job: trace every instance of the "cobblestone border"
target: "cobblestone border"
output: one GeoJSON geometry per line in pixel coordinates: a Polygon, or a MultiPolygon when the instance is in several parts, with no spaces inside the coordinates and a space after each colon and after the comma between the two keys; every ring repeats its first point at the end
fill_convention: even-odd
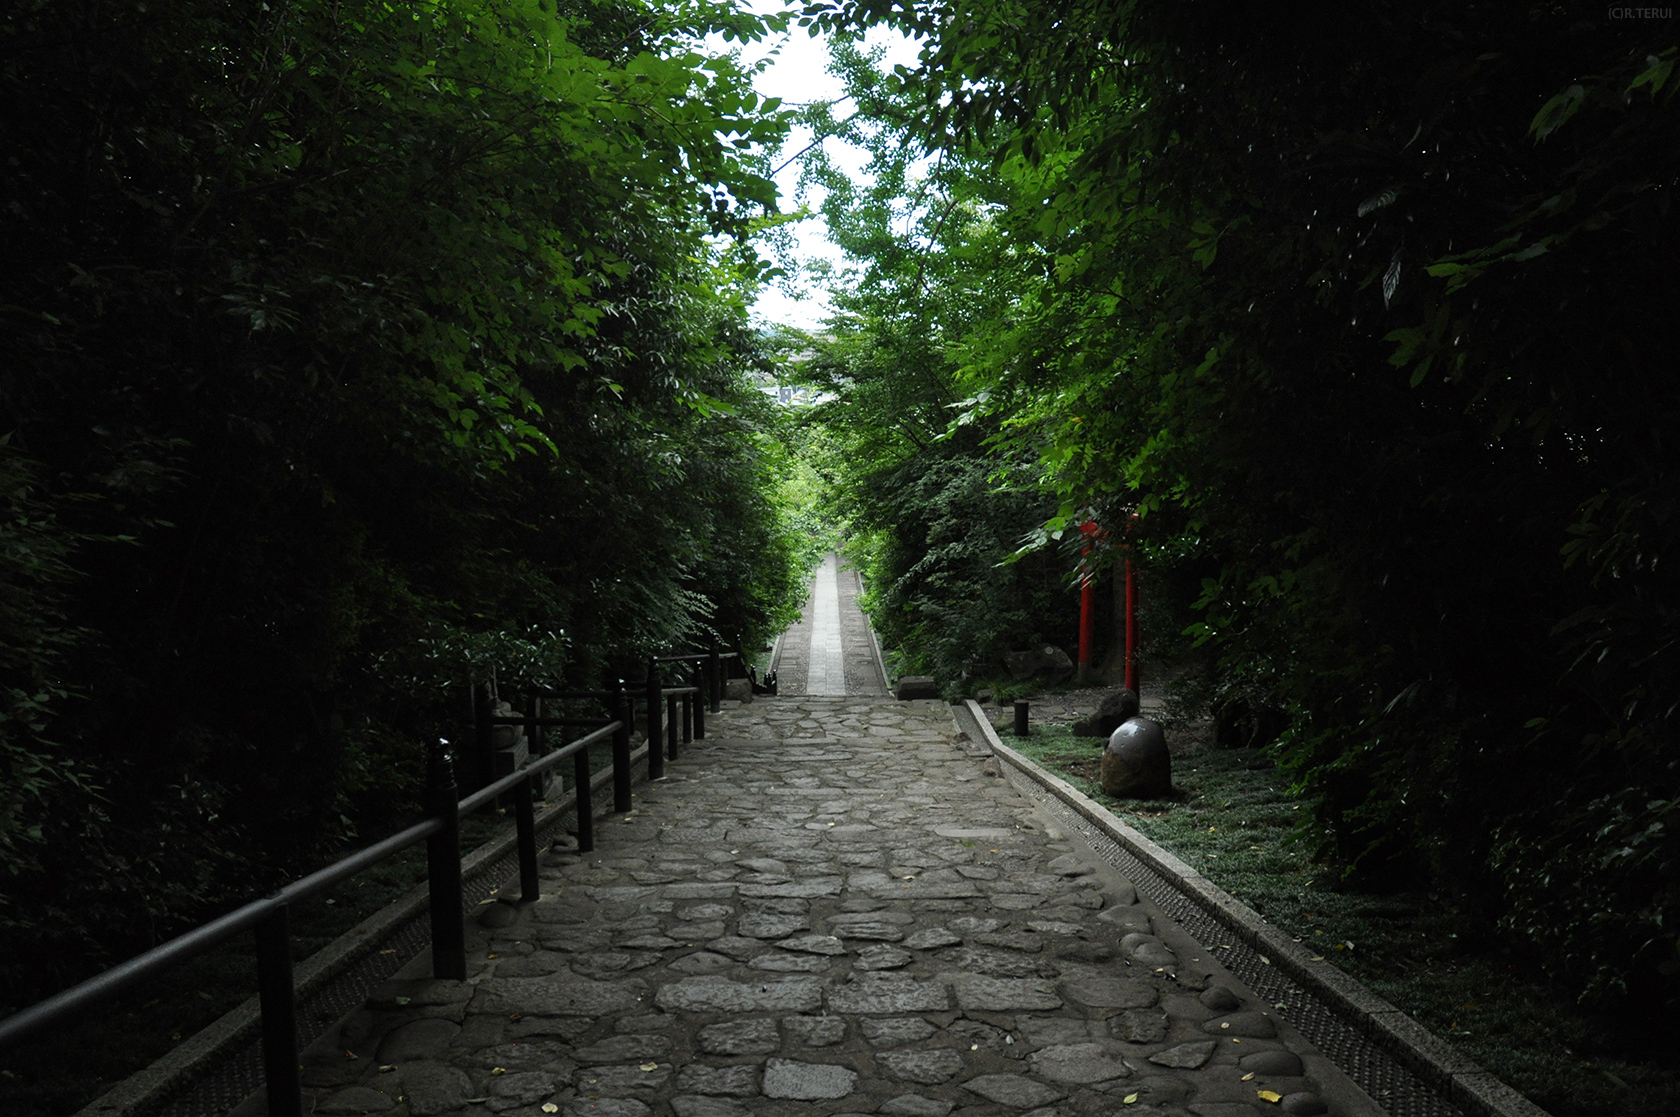
{"type": "MultiPolygon", "coordinates": [[[[260,1024],[260,1001],[255,995],[171,1049],[162,1058],[121,1081],[77,1112],[73,1117],[123,1117],[151,1112],[171,1101],[170,1095],[210,1071],[237,1046],[255,1036],[260,1024]]],[[[410,919],[427,909],[428,887],[421,883],[297,965],[294,972],[295,999],[300,1002],[381,946],[410,919]]],[[[506,833],[477,847],[462,859],[462,878],[469,881],[512,852],[518,839],[511,824],[506,833]]],[[[575,808],[575,793],[569,793],[535,814],[535,828],[539,834],[575,808]]],[[[610,791],[612,772],[608,767],[591,777],[592,792],[610,791]]],[[[631,754],[632,771],[641,764],[645,778],[646,744],[631,754]]]]}
{"type": "Polygon", "coordinates": [[[989,746],[993,755],[1036,782],[1189,897],[1251,948],[1263,953],[1346,1021],[1391,1053],[1465,1111],[1478,1117],[1550,1117],[1546,1112],[1401,1011],[1328,962],[1317,960],[1283,931],[1065,781],[1005,745],[979,706],[971,699],[954,708],[960,729],[989,746]]]}

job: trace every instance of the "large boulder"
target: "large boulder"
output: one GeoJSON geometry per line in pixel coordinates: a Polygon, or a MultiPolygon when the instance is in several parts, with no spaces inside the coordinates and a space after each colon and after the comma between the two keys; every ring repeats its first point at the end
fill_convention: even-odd
{"type": "Polygon", "coordinates": [[[1103,793],[1112,798],[1163,798],[1172,793],[1170,756],[1161,724],[1151,719],[1133,716],[1112,732],[1102,757],[1100,778],[1103,793]]]}
{"type": "Polygon", "coordinates": [[[1128,688],[1121,687],[1105,694],[1096,712],[1091,716],[1074,723],[1071,730],[1074,736],[1108,738],[1125,721],[1139,714],[1140,706],[1138,695],[1128,688]]]}
{"type": "Polygon", "coordinates": [[[1006,653],[1003,657],[1005,665],[1015,679],[1043,678],[1051,683],[1059,683],[1073,674],[1074,665],[1067,653],[1058,647],[1046,644],[1032,650],[1006,653]]]}

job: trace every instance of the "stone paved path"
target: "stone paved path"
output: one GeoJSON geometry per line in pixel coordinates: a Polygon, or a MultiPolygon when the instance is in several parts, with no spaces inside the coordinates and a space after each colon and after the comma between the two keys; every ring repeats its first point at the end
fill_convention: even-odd
{"type": "Polygon", "coordinates": [[[1259,1117],[1271,1113],[1377,1115],[1379,1108],[1120,877],[1034,810],[977,746],[958,737],[947,705],[884,698],[788,696],[725,709],[658,784],[637,788],[636,811],[599,822],[594,853],[546,853],[542,900],[531,905],[489,904],[469,927],[469,980],[395,979],[305,1059],[313,1113],[529,1117],[823,1117],[854,1112],[909,1117],[1161,1117],[1259,1117]]]}
{"type": "Polygon", "coordinates": [[[887,691],[868,623],[857,602],[861,586],[856,572],[831,551],[815,573],[812,591],[804,607],[801,620],[782,637],[771,669],[777,672],[780,693],[785,696],[816,695],[885,695],[887,691]]]}

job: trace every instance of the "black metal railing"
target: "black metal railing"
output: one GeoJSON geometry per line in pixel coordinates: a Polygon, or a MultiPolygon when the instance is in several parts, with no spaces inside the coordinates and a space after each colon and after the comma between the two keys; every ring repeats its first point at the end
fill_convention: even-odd
{"type": "MultiPolygon", "coordinates": [[[[428,818],[33,1006],[0,1020],[0,1048],[17,1043],[72,1015],[116,997],[133,986],[246,931],[255,932],[263,1057],[269,1117],[303,1117],[290,930],[290,908],[422,841],[426,842],[432,969],[436,978],[461,980],[467,977],[459,819],[492,803],[514,807],[522,902],[540,898],[534,803],[548,772],[570,756],[574,762],[573,786],[579,852],[594,849],[590,748],[610,738],[615,813],[632,809],[632,736],[637,698],[619,679],[611,690],[531,693],[519,714],[498,715],[489,707],[488,692],[475,688],[473,755],[468,759],[476,789],[462,798],[449,741],[440,739],[430,751],[425,806],[428,818]],[[544,716],[546,701],[602,701],[610,717],[544,716]],[[523,726],[526,754],[494,746],[497,725],[523,726]],[[546,729],[589,729],[583,736],[541,754],[546,729]]],[[[705,715],[719,711],[722,694],[721,661],[740,654],[720,651],[715,641],[706,652],[649,657],[644,695],[649,780],[663,778],[665,761],[678,759],[680,745],[705,736],[705,715]],[[665,686],[660,664],[693,664],[693,680],[687,685],[665,686]]]]}
{"type": "MultiPolygon", "coordinates": [[[[255,931],[265,1084],[271,1117],[303,1117],[289,923],[290,908],[420,842],[427,846],[432,966],[434,977],[460,980],[466,978],[465,925],[458,819],[509,795],[514,809],[522,901],[534,901],[540,896],[535,831],[536,780],[569,757],[574,758],[579,851],[593,850],[593,816],[588,749],[612,738],[616,811],[630,810],[630,720],[622,718],[590,720],[594,730],[494,780],[462,799],[454,774],[454,757],[447,740],[441,740],[430,750],[426,799],[427,819],[1,1021],[0,1048],[19,1042],[70,1016],[115,997],[131,987],[246,931],[255,931]]],[[[622,682],[615,691],[621,710],[628,705],[622,682]]],[[[581,719],[549,719],[551,725],[570,724],[581,719]]]]}

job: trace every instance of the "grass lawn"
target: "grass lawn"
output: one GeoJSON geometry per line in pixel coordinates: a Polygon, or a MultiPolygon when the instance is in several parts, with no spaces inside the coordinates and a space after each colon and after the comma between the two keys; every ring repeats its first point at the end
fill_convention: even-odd
{"type": "Polygon", "coordinates": [[[1064,726],[1035,726],[1030,738],[1005,742],[1055,772],[1222,887],[1408,1013],[1557,1117],[1669,1117],[1680,1112],[1680,1067],[1664,1037],[1620,1034],[1611,1022],[1592,1018],[1530,979],[1520,959],[1474,933],[1443,896],[1411,893],[1373,894],[1342,889],[1335,871],[1314,861],[1312,848],[1292,836],[1299,809],[1286,793],[1287,781],[1262,750],[1213,748],[1198,725],[1168,724],[1178,799],[1155,802],[1108,799],[1098,786],[1100,741],[1073,737],[1064,726]]]}

